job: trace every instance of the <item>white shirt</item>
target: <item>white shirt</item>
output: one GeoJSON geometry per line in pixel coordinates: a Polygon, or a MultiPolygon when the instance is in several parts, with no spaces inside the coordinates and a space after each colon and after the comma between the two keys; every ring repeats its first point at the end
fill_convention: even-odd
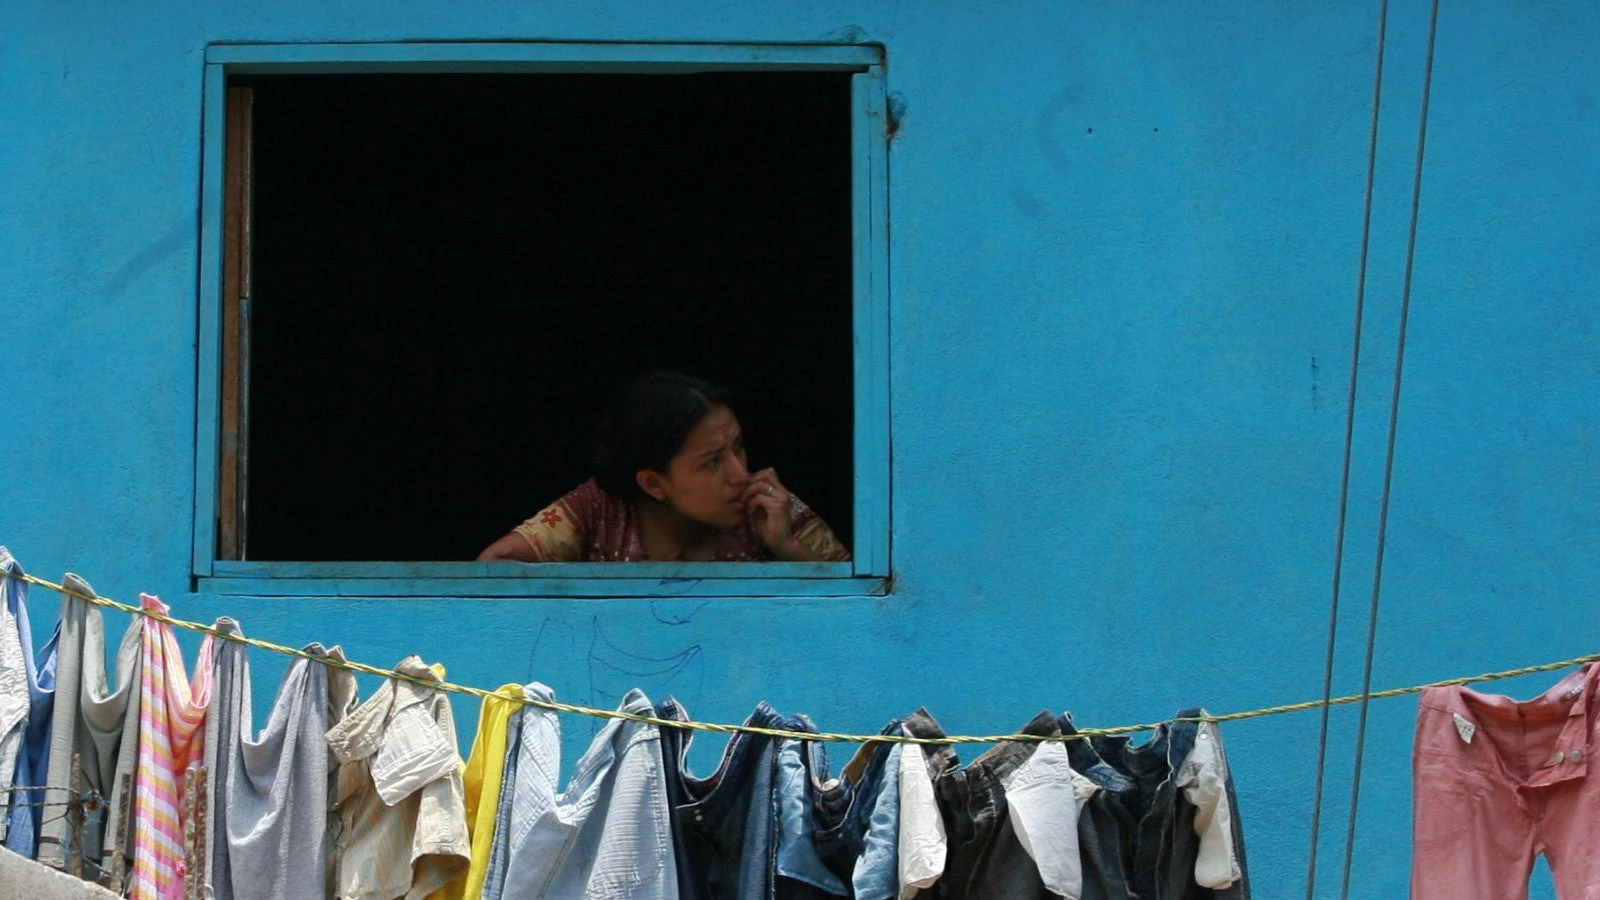
{"type": "MultiPolygon", "coordinates": [[[[447,693],[414,682],[389,679],[366,701],[326,732],[327,744],[339,763],[335,802],[331,811],[336,822],[330,855],[340,900],[390,900],[397,897],[422,898],[465,872],[472,856],[466,820],[463,768],[457,749],[453,714],[447,693]]],[[[441,681],[444,669],[428,666],[417,656],[409,656],[395,668],[402,674],[429,681],[441,681]]]]}
{"type": "Polygon", "coordinates": [[[1226,787],[1227,772],[1226,759],[1217,723],[1201,722],[1198,728],[1194,748],[1179,770],[1176,783],[1184,792],[1184,796],[1197,810],[1194,829],[1200,840],[1194,875],[1197,884],[1212,889],[1228,888],[1242,877],[1233,840],[1232,815],[1226,787]]]}
{"type": "Polygon", "coordinates": [[[943,872],[947,858],[948,842],[926,761],[926,754],[921,745],[908,743],[903,746],[898,779],[900,814],[898,846],[900,900],[910,900],[920,889],[931,887],[943,872]]]}
{"type": "Polygon", "coordinates": [[[1072,768],[1065,745],[1059,742],[1040,743],[1028,760],[1002,780],[1011,823],[1020,843],[1036,864],[1045,888],[1070,900],[1078,900],[1082,893],[1082,870],[1079,852],[1078,819],[1083,804],[1099,787],[1072,768]]]}

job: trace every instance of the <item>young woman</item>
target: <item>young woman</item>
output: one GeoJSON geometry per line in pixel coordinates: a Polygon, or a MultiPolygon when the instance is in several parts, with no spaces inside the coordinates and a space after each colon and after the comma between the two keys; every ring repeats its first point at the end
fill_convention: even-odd
{"type": "Polygon", "coordinates": [[[785,488],[772,468],[749,472],[742,432],[724,392],[705,382],[678,373],[656,372],[641,377],[622,390],[601,424],[593,459],[593,478],[537,513],[480,553],[481,561],[843,561],[851,557],[818,515],[785,488]]]}

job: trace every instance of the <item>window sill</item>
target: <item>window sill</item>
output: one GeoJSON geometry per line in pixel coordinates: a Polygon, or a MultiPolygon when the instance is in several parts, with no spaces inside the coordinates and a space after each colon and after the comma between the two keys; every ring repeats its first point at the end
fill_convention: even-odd
{"type": "Polygon", "coordinates": [[[887,593],[887,577],[857,574],[852,563],[598,563],[366,562],[360,563],[248,562],[216,561],[209,575],[200,574],[195,581],[199,591],[221,595],[304,597],[517,597],[550,599],[667,598],[698,597],[850,597],[881,596],[887,593]]]}

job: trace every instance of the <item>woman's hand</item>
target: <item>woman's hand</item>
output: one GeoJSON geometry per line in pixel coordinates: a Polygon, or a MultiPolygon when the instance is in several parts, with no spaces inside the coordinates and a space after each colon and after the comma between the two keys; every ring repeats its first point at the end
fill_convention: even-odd
{"type": "Polygon", "coordinates": [[[781,561],[800,561],[809,559],[809,554],[795,538],[791,529],[790,503],[792,495],[780,482],[774,469],[769,467],[752,474],[742,498],[748,520],[755,534],[781,561]]]}

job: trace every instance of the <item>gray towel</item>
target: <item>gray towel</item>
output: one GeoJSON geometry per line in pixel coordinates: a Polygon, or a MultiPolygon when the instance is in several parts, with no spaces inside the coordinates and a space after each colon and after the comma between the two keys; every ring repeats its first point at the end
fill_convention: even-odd
{"type": "MultiPolygon", "coordinates": [[[[323,736],[331,726],[328,667],[319,662],[300,658],[290,665],[265,728],[254,739],[248,662],[244,645],[229,641],[219,648],[212,706],[207,725],[206,748],[210,821],[206,878],[215,900],[235,898],[280,898],[287,900],[322,896],[326,886],[325,838],[329,797],[329,754],[323,736]]],[[[318,656],[329,655],[318,643],[305,649],[318,656]]],[[[218,626],[238,630],[232,620],[219,620],[218,626]]]]}

